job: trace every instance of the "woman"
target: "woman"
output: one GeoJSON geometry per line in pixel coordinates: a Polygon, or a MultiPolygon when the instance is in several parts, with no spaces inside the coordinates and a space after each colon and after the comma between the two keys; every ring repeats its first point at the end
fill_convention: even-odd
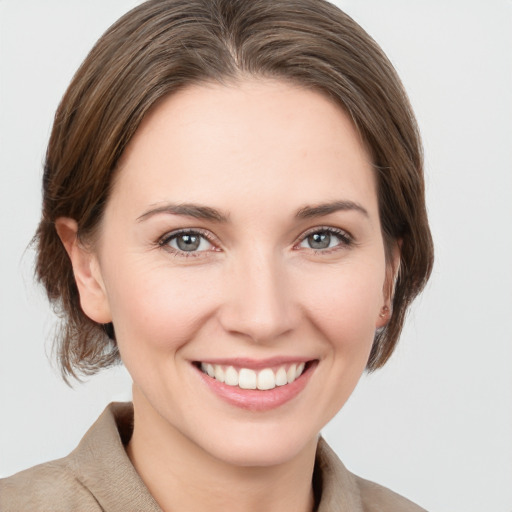
{"type": "Polygon", "coordinates": [[[129,12],[101,38],[75,76],[56,114],[45,166],[43,215],[38,232],[38,277],[65,317],[58,350],[64,377],[91,374],[121,359],[133,378],[133,404],[111,404],[70,456],[20,473],[1,482],[0,505],[7,510],[185,510],[231,508],[237,510],[421,510],[406,499],[349,473],[318,434],[345,403],[363,371],[383,367],[395,347],[408,305],[424,286],[432,266],[432,244],[426,216],[420,143],[413,115],[399,81],[387,58],[363,30],[334,6],[319,0],[184,1],[152,0],[129,12]]]}

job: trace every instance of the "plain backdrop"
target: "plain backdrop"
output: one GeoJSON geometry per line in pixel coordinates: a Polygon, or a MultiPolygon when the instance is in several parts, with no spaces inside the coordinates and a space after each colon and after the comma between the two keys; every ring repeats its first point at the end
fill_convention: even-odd
{"type": "MultiPolygon", "coordinates": [[[[383,47],[399,71],[415,109],[424,138],[428,205],[436,249],[436,264],[430,285],[412,310],[397,351],[385,369],[364,378],[343,410],[323,432],[350,470],[394,489],[434,512],[512,512],[512,1],[500,0],[340,0],[336,3],[354,17],[383,47]]],[[[139,2],[132,0],[0,0],[0,477],[68,453],[110,400],[130,400],[130,379],[122,367],[105,372],[72,389],[65,385],[48,357],[55,320],[32,277],[33,251],[27,248],[38,222],[43,158],[54,111],[72,75],[96,39],[118,17],[139,2]]]]}

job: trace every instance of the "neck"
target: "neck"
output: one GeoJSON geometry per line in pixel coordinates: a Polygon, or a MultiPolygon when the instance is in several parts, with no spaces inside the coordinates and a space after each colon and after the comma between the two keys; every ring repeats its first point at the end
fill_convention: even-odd
{"type": "Polygon", "coordinates": [[[312,479],[317,439],[312,439],[296,457],[281,464],[270,466],[249,467],[232,465],[209,454],[164,420],[139,393],[134,392],[134,432],[127,448],[128,456],[147,487],[163,511],[183,511],[192,512],[208,510],[212,512],[225,512],[226,508],[234,512],[248,512],[264,510],[268,512],[313,512],[314,506],[312,479]]]}

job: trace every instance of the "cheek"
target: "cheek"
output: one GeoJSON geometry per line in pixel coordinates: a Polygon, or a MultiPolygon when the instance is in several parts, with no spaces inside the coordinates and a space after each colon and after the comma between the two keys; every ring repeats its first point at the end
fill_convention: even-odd
{"type": "Polygon", "coordinates": [[[204,285],[201,271],[195,272],[180,271],[163,267],[157,268],[130,263],[126,266],[131,270],[123,279],[116,279],[112,286],[107,286],[113,321],[119,346],[123,359],[130,357],[130,353],[137,354],[137,357],[148,358],[157,357],[165,352],[175,351],[188,342],[207,320],[214,310],[215,297],[204,285]]]}
{"type": "Polygon", "coordinates": [[[307,303],[306,309],[309,313],[311,322],[322,332],[331,345],[338,349],[342,349],[344,353],[369,351],[374,338],[376,324],[383,302],[384,267],[379,265],[347,265],[341,268],[334,268],[317,276],[312,282],[303,298],[307,303]]]}

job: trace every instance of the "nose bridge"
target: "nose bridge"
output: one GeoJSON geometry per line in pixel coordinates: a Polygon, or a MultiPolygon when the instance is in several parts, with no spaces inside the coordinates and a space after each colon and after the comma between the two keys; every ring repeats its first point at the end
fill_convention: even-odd
{"type": "Polygon", "coordinates": [[[254,249],[237,258],[233,265],[232,271],[228,281],[228,289],[226,293],[226,300],[221,317],[224,329],[249,337],[252,341],[260,343],[270,341],[294,328],[297,316],[287,281],[286,269],[283,261],[273,250],[254,249]]]}

